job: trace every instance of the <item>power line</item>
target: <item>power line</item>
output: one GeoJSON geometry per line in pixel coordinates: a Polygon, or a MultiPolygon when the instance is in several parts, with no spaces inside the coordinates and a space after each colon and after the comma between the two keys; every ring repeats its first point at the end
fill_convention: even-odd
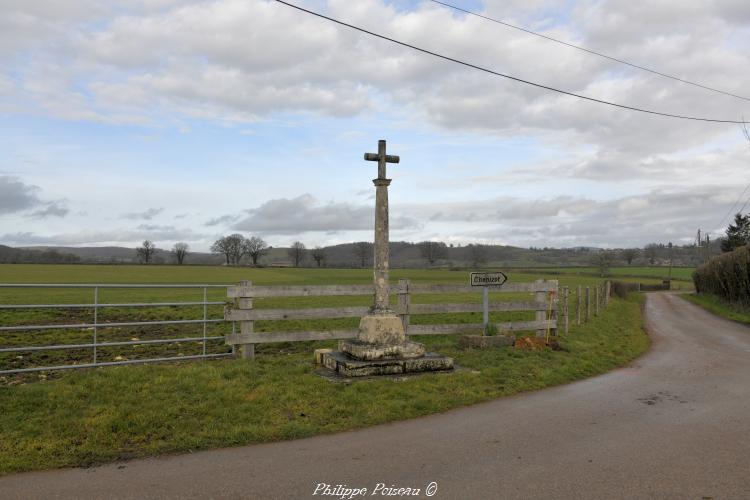
{"type": "MultiPolygon", "coordinates": [[[[748,183],[745,188],[721,220],[717,227],[721,227],[727,218],[733,211],[742,198],[750,187],[750,183],[748,183]]],[[[739,212],[740,214],[750,200],[749,198],[742,207],[739,212]]]]}
{"type": "MultiPolygon", "coordinates": [[[[717,227],[722,227],[724,222],[731,213],[750,187],[750,182],[749,182],[733,204],[729,210],[721,220],[721,221],[717,227]]],[[[743,134],[750,144],[750,133],[744,123],[742,127],[743,134]]],[[[738,213],[741,213],[750,201],[750,196],[741,208],[738,213]]],[[[744,115],[743,120],[744,122],[744,115]]]]}
{"type": "Polygon", "coordinates": [[[370,35],[423,53],[468,67],[494,75],[536,87],[585,100],[624,109],[655,115],[679,119],[705,122],[739,124],[748,123],[743,121],[707,118],[679,115],[656,111],[615,103],[578,94],[533,82],[499,72],[415,46],[362,28],[281,0],[274,0],[277,2],[309,14],[370,35]]]}
{"type": "Polygon", "coordinates": [[[622,64],[683,83],[714,92],[744,100],[750,101],[750,98],[735,94],[681,78],[630,62],[617,58],[577,45],[518,26],[456,6],[448,3],[437,0],[429,0],[433,3],[493,22],[498,24],[558,43],[579,50],[622,64]]]}
{"type": "Polygon", "coordinates": [[[750,197],[748,197],[748,198],[743,205],[739,210],[739,211],[737,212],[741,214],[750,201],[750,197]]]}

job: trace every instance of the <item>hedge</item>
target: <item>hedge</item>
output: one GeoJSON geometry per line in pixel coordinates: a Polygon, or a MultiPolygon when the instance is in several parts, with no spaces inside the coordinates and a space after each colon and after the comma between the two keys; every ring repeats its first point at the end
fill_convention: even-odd
{"type": "Polygon", "coordinates": [[[731,303],[741,304],[746,307],[750,307],[750,249],[747,245],[730,252],[713,258],[696,269],[692,276],[697,293],[707,293],[716,295],[731,303]]]}

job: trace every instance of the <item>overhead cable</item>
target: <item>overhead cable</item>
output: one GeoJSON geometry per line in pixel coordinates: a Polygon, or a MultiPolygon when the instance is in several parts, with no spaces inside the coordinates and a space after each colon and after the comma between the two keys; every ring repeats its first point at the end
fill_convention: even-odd
{"type": "Polygon", "coordinates": [[[747,101],[750,101],[750,98],[691,81],[637,64],[621,59],[578,45],[574,44],[525,28],[475,12],[438,0],[428,0],[434,3],[471,15],[520,31],[591,54],[625,65],[683,83],[711,91],[747,101]]]}
{"type": "Polygon", "coordinates": [[[539,88],[585,100],[628,110],[672,118],[705,122],[739,124],[744,124],[748,122],[733,120],[708,118],[674,114],[650,110],[616,103],[578,94],[522,79],[486,68],[429,50],[379,34],[325,15],[282,0],[274,1],[306,13],[329,21],[373,36],[438,58],[494,75],[539,88]]]}

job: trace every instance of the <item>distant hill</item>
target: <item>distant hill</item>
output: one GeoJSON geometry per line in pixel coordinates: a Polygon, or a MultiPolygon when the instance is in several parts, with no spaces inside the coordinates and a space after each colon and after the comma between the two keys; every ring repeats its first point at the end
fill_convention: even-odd
{"type": "Polygon", "coordinates": [[[0,245],[0,263],[70,263],[77,262],[81,260],[77,255],[57,249],[34,249],[16,248],[0,245]]]}
{"type": "MultiPolygon", "coordinates": [[[[113,246],[101,247],[73,247],[51,246],[33,246],[29,247],[23,247],[20,249],[35,251],[56,251],[69,253],[78,257],[82,262],[105,263],[137,263],[138,261],[135,248],[113,246]]],[[[189,252],[185,262],[193,264],[221,264],[223,260],[221,257],[211,253],[189,252]]],[[[174,259],[171,250],[157,249],[154,256],[154,263],[173,263],[174,259]]]]}
{"type": "MultiPolygon", "coordinates": [[[[431,264],[437,267],[531,267],[592,266],[599,249],[591,247],[582,247],[558,249],[552,248],[525,248],[497,245],[475,245],[453,246],[443,246],[443,254],[431,264]]],[[[82,247],[40,246],[16,248],[0,245],[0,262],[72,262],[95,263],[138,263],[135,248],[111,246],[107,247],[82,247]]],[[[324,266],[342,268],[372,267],[372,250],[368,252],[363,267],[360,255],[356,250],[357,242],[324,247],[324,266]]],[[[391,242],[390,265],[394,268],[416,268],[429,266],[418,244],[406,242],[391,242]]],[[[632,264],[649,265],[668,265],[670,251],[665,245],[654,245],[648,253],[641,249],[632,264]]],[[[704,254],[698,254],[696,246],[682,246],[671,249],[675,265],[697,265],[703,261],[704,254]]],[[[292,266],[292,261],[286,247],[273,247],[259,260],[261,266],[292,266]]],[[[226,262],[222,255],[202,252],[189,252],[184,264],[203,265],[221,265],[226,262]]],[[[170,264],[176,262],[171,250],[157,249],[153,262],[159,264],[170,264]]],[[[625,264],[620,250],[612,250],[615,266],[625,264]]],[[[309,248],[302,265],[308,267],[316,267],[309,248]]],[[[711,254],[719,254],[718,241],[712,242],[711,254]]],[[[251,263],[249,257],[243,257],[242,265],[251,263]]]]}

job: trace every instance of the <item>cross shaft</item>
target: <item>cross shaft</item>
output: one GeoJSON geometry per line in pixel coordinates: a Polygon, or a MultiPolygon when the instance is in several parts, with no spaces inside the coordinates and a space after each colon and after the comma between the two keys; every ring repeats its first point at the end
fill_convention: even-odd
{"type": "Polygon", "coordinates": [[[377,312],[390,312],[389,301],[389,222],[388,189],[391,180],[386,178],[386,163],[397,163],[401,160],[398,156],[386,154],[386,141],[381,139],[378,143],[378,153],[364,153],[365,161],[378,161],[378,177],[372,181],[376,188],[375,227],[374,242],[374,277],[375,297],[373,310],[377,312]]]}

